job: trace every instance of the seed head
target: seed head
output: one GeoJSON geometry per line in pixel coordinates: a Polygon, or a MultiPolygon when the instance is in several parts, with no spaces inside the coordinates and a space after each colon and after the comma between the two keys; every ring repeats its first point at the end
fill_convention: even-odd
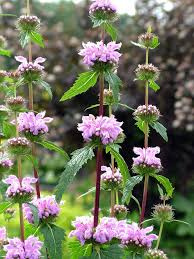
{"type": "Polygon", "coordinates": [[[151,81],[156,81],[158,79],[160,71],[159,70],[159,69],[152,64],[147,64],[149,65],[143,64],[142,65],[138,65],[137,69],[135,71],[136,75],[139,80],[148,81],[153,80],[151,81]]]}
{"type": "Polygon", "coordinates": [[[158,204],[153,207],[153,212],[152,216],[157,220],[161,222],[161,221],[165,222],[170,221],[172,221],[174,217],[174,212],[172,206],[163,204],[158,204]]]}
{"type": "Polygon", "coordinates": [[[168,259],[167,255],[161,250],[153,249],[149,249],[145,254],[145,259],[168,259]]]}

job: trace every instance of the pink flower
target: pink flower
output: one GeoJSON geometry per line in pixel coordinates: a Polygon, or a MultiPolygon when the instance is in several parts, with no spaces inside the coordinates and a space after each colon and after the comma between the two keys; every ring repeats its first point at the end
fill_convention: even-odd
{"type": "Polygon", "coordinates": [[[101,171],[105,172],[101,175],[101,180],[106,183],[107,182],[117,183],[117,184],[121,183],[122,179],[122,176],[119,169],[115,170],[117,171],[115,172],[114,173],[110,167],[102,166],[101,169],[101,171]]]}
{"type": "Polygon", "coordinates": [[[112,143],[118,138],[119,134],[123,132],[123,131],[121,127],[123,123],[118,122],[113,115],[110,117],[103,116],[99,116],[95,119],[96,118],[92,115],[88,115],[90,116],[84,116],[82,122],[83,123],[78,124],[78,130],[82,132],[82,135],[85,141],[90,141],[92,137],[100,137],[101,140],[104,145],[111,143],[112,143]]]}
{"type": "Polygon", "coordinates": [[[85,244],[86,240],[88,240],[92,238],[93,228],[93,217],[85,216],[81,216],[83,217],[76,217],[76,220],[72,222],[72,226],[76,229],[72,231],[71,231],[69,235],[69,237],[76,237],[80,242],[83,246],[85,244]]]}
{"type": "Polygon", "coordinates": [[[48,132],[49,130],[47,124],[53,121],[53,119],[49,117],[44,117],[46,112],[44,111],[45,112],[41,112],[35,115],[34,112],[22,113],[19,114],[18,119],[18,123],[19,131],[22,132],[27,132],[31,133],[36,136],[40,134],[44,134],[48,132]]]}
{"type": "Polygon", "coordinates": [[[110,0],[92,0],[93,2],[90,7],[89,10],[90,14],[94,13],[94,12],[99,10],[104,11],[115,12],[117,11],[116,7],[112,4],[110,0]]]}
{"type": "Polygon", "coordinates": [[[84,57],[83,62],[90,67],[91,66],[92,66],[97,62],[113,64],[118,64],[120,56],[122,55],[116,50],[120,50],[122,43],[116,44],[116,42],[110,42],[106,45],[101,41],[96,43],[89,42],[85,44],[84,42],[83,44],[83,48],[79,53],[80,55],[84,57]]]}
{"type": "Polygon", "coordinates": [[[4,158],[0,160],[0,166],[1,166],[6,169],[10,169],[13,165],[13,163],[10,159],[6,158],[4,158]]]}
{"type": "Polygon", "coordinates": [[[152,226],[147,228],[140,228],[137,223],[127,224],[126,221],[121,221],[121,223],[122,224],[118,225],[118,238],[121,239],[121,244],[126,245],[136,245],[140,247],[143,247],[150,248],[154,240],[157,240],[158,236],[154,234],[149,234],[152,230],[153,232],[153,228],[152,226]]]}
{"type": "MultiPolygon", "coordinates": [[[[49,196],[45,197],[37,199],[35,198],[31,203],[38,208],[38,215],[40,220],[44,220],[50,218],[51,220],[56,217],[57,217],[60,211],[59,205],[57,203],[55,199],[55,196],[49,196]]],[[[30,207],[26,204],[23,205],[23,206],[25,218],[31,223],[34,223],[33,214],[30,207]]]]}
{"type": "Polygon", "coordinates": [[[33,236],[30,236],[23,242],[18,238],[9,239],[9,244],[4,246],[4,249],[7,253],[5,258],[8,259],[13,259],[17,258],[22,259],[39,259],[41,255],[40,250],[43,244],[44,243],[40,242],[38,238],[33,236]]]}
{"type": "Polygon", "coordinates": [[[157,156],[155,155],[160,153],[160,148],[158,147],[153,147],[155,148],[150,147],[145,149],[146,148],[140,148],[134,147],[133,152],[139,156],[135,158],[133,158],[133,164],[134,166],[145,165],[150,167],[161,168],[161,161],[160,159],[156,157],[157,156]]]}
{"type": "Polygon", "coordinates": [[[6,232],[6,228],[5,227],[1,227],[0,230],[0,243],[4,241],[5,239],[6,241],[6,236],[7,236],[6,232]]]}
{"type": "Polygon", "coordinates": [[[7,197],[13,197],[17,195],[32,194],[34,192],[34,188],[30,185],[33,183],[36,183],[37,179],[36,179],[32,177],[24,177],[20,184],[20,180],[14,175],[10,175],[10,176],[2,181],[8,185],[9,185],[6,192],[7,197]]]}
{"type": "Polygon", "coordinates": [[[29,71],[35,71],[40,72],[44,70],[44,66],[40,65],[41,64],[45,62],[46,60],[45,58],[39,57],[33,62],[28,62],[26,58],[22,56],[15,56],[16,61],[20,62],[21,63],[18,68],[18,71],[22,74],[29,71]]]}

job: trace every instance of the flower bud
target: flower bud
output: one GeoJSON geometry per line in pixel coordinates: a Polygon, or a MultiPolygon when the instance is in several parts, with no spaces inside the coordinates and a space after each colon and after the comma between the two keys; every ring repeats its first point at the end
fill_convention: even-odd
{"type": "Polygon", "coordinates": [[[152,48],[153,46],[153,40],[158,37],[154,34],[150,32],[146,32],[146,33],[139,36],[138,39],[138,43],[142,45],[147,48],[152,48]]]}
{"type": "Polygon", "coordinates": [[[6,100],[6,102],[9,108],[13,111],[17,112],[21,111],[21,110],[24,106],[25,101],[23,97],[19,96],[15,97],[11,97],[6,100]]]}
{"type": "Polygon", "coordinates": [[[103,166],[102,165],[101,170],[106,173],[103,173],[101,176],[101,180],[104,185],[105,189],[110,189],[112,190],[117,189],[119,188],[121,184],[123,179],[121,174],[119,170],[120,169],[116,169],[114,173],[110,167],[103,166]]]}
{"type": "Polygon", "coordinates": [[[24,137],[18,137],[10,139],[8,141],[8,149],[11,154],[16,155],[24,155],[28,153],[29,153],[30,149],[30,142],[24,137]]]}
{"type": "Polygon", "coordinates": [[[158,120],[160,116],[160,112],[157,108],[157,107],[152,105],[148,105],[148,107],[145,106],[147,105],[142,105],[138,107],[133,114],[133,115],[135,118],[136,119],[142,119],[140,120],[145,121],[149,123],[150,123],[154,122],[158,120]]]}
{"type": "Polygon", "coordinates": [[[150,249],[145,253],[144,257],[145,255],[145,259],[168,259],[168,258],[165,253],[161,250],[154,249],[150,249]]]}
{"type": "Polygon", "coordinates": [[[104,92],[104,100],[105,104],[109,105],[113,105],[114,104],[114,100],[112,90],[105,89],[104,92]]]}
{"type": "Polygon", "coordinates": [[[21,16],[20,16],[17,22],[17,28],[21,31],[28,33],[32,32],[30,31],[35,31],[39,28],[40,24],[40,20],[37,16],[23,15],[21,16]]]}
{"type": "Polygon", "coordinates": [[[138,65],[138,67],[135,71],[136,75],[139,80],[148,81],[156,81],[158,79],[159,75],[160,72],[158,68],[151,64],[146,65],[144,64],[142,65],[138,65]]]}
{"type": "Polygon", "coordinates": [[[114,213],[115,217],[119,220],[125,219],[127,215],[128,212],[127,207],[126,207],[123,205],[115,205],[114,208],[114,213]]]}
{"type": "Polygon", "coordinates": [[[172,206],[163,204],[157,204],[159,205],[155,205],[153,209],[154,209],[152,214],[153,218],[154,218],[159,221],[162,222],[172,221],[174,216],[174,214],[172,206]]]}
{"type": "Polygon", "coordinates": [[[0,48],[3,49],[7,46],[7,42],[5,38],[4,37],[0,35],[0,48]]]}

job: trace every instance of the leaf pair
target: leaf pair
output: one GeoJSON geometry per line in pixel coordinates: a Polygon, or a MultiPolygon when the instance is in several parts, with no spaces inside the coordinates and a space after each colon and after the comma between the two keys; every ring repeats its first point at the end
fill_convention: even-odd
{"type": "Polygon", "coordinates": [[[25,48],[26,45],[31,41],[43,48],[44,48],[44,46],[43,37],[36,31],[33,31],[29,32],[22,32],[20,35],[20,43],[23,49],[24,48],[25,48]]]}

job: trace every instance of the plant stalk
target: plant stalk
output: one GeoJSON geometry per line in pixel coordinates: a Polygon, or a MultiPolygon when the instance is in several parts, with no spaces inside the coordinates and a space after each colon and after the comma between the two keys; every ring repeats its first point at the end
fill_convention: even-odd
{"type": "Polygon", "coordinates": [[[146,205],[147,201],[148,187],[149,179],[149,175],[145,175],[144,186],[143,198],[142,205],[140,220],[140,223],[141,225],[144,220],[146,205]]]}
{"type": "Polygon", "coordinates": [[[160,244],[162,234],[164,225],[164,221],[162,221],[160,227],[159,234],[157,242],[156,249],[160,248],[159,247],[159,243],[160,244]]]}

